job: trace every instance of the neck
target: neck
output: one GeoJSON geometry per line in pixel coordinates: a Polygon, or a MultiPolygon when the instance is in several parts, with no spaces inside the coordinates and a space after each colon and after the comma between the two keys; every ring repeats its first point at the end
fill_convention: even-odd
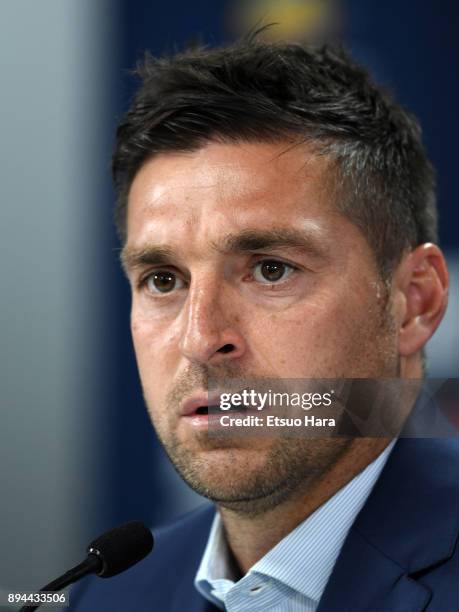
{"type": "Polygon", "coordinates": [[[232,510],[224,507],[219,507],[229,547],[240,570],[243,575],[260,559],[289,533],[376,459],[392,440],[388,438],[360,438],[352,441],[345,453],[340,456],[339,460],[315,481],[308,484],[307,489],[295,492],[290,498],[262,513],[254,515],[232,510]]]}

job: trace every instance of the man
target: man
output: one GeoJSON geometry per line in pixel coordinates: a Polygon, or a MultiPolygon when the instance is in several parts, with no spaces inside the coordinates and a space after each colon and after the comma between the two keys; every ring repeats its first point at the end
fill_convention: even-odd
{"type": "Polygon", "coordinates": [[[208,428],[208,382],[238,379],[422,379],[423,348],[439,324],[446,308],[448,279],[444,258],[436,243],[436,215],[433,171],[425,155],[417,122],[371,82],[367,74],[342,53],[292,44],[266,44],[251,40],[226,49],[200,50],[157,60],[148,57],[141,72],[144,82],[119,128],[113,168],[119,195],[117,219],[123,243],[122,263],[132,288],[132,332],[146,404],[161,442],[178,472],[194,490],[215,503],[156,533],[156,549],[148,559],[110,581],[90,580],[73,595],[73,610],[198,610],[439,611],[459,610],[459,447],[455,439],[391,439],[398,436],[354,437],[212,436],[208,428]]]}

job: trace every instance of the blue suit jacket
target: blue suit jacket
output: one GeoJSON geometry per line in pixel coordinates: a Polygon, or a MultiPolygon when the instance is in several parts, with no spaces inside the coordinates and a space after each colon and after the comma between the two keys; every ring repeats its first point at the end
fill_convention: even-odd
{"type": "MultiPolygon", "coordinates": [[[[319,605],[319,612],[459,612],[459,439],[400,439],[396,444],[383,471],[367,501],[353,525],[345,541],[319,605]]],[[[213,506],[207,505],[172,525],[157,531],[155,549],[149,557],[121,575],[107,579],[89,577],[70,594],[71,612],[92,612],[109,610],[113,612],[203,612],[217,610],[194,589],[193,582],[207,539],[214,512],[213,506]]]]}

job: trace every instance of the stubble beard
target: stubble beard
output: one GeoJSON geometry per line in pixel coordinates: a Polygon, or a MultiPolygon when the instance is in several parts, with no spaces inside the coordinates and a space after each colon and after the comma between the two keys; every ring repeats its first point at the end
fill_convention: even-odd
{"type": "MultiPolygon", "coordinates": [[[[206,450],[198,454],[190,451],[172,434],[167,441],[158,431],[159,438],[175,469],[185,482],[197,493],[222,506],[247,515],[257,515],[273,508],[290,498],[296,493],[307,490],[323,472],[324,467],[334,464],[350,445],[352,439],[313,439],[280,437],[275,439],[268,449],[263,448],[264,458],[262,464],[255,469],[251,461],[252,452],[247,452],[247,445],[237,446],[234,440],[230,442],[223,439],[203,440],[202,445],[206,450]],[[216,465],[210,456],[214,447],[220,454],[227,443],[224,459],[220,457],[216,465]]],[[[257,440],[252,438],[252,445],[256,445],[257,440]]]]}

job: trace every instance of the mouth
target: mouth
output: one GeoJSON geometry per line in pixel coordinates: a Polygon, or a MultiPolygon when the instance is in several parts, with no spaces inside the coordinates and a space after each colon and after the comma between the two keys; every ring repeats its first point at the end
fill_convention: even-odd
{"type": "Polygon", "coordinates": [[[198,395],[185,401],[182,406],[181,413],[181,417],[209,417],[209,415],[219,415],[231,413],[247,413],[249,409],[245,406],[230,405],[229,409],[222,410],[220,406],[220,394],[213,394],[212,396],[205,394],[198,395]]]}
{"type": "Polygon", "coordinates": [[[217,405],[204,405],[198,407],[190,416],[199,415],[207,415],[232,413],[233,412],[244,413],[248,412],[246,407],[236,406],[231,405],[229,409],[226,409],[223,413],[221,407],[217,405]]]}

